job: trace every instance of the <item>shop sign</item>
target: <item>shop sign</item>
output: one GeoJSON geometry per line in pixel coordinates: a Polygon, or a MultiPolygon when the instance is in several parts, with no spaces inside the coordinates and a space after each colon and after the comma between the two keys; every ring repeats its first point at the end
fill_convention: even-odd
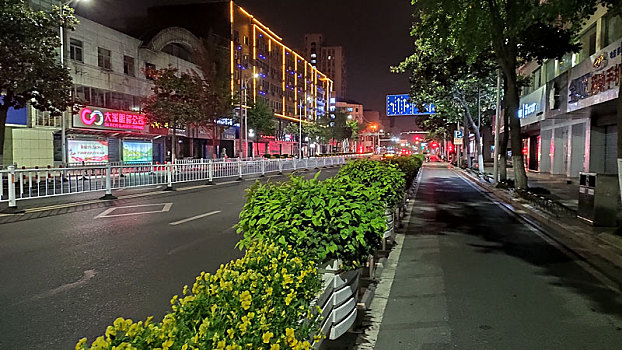
{"type": "Polygon", "coordinates": [[[233,119],[229,118],[221,118],[216,121],[216,124],[226,126],[233,126],[234,124],[234,123],[233,119]]]}
{"type": "Polygon", "coordinates": [[[568,110],[572,111],[616,98],[620,81],[619,73],[622,60],[622,48],[621,41],[616,41],[615,43],[606,47],[605,49],[585,60],[572,69],[569,87],[569,93],[568,110]]]}
{"type": "Polygon", "coordinates": [[[131,112],[111,110],[100,108],[85,107],[81,109],[77,115],[74,115],[74,127],[106,130],[143,131],[146,129],[146,120],[144,116],[139,114],[135,114],[131,112]]]}
{"type": "Polygon", "coordinates": [[[102,141],[74,140],[70,139],[67,143],[69,158],[69,162],[73,163],[104,162],[108,162],[108,141],[102,141]]]}
{"type": "Polygon", "coordinates": [[[531,93],[521,98],[518,111],[517,112],[519,118],[522,126],[528,125],[542,120],[544,116],[543,110],[544,104],[544,99],[546,88],[546,86],[542,86],[531,93]]]}

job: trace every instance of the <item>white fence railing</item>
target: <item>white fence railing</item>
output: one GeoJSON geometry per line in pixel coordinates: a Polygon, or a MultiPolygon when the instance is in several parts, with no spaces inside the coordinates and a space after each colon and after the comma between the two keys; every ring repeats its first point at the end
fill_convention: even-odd
{"type": "Polygon", "coordinates": [[[358,158],[364,155],[345,155],[331,157],[296,159],[255,159],[243,160],[239,159],[217,160],[182,160],[165,164],[142,163],[138,164],[110,164],[90,166],[75,166],[66,168],[16,169],[13,165],[7,170],[0,170],[0,202],[9,202],[9,208],[15,207],[18,200],[50,197],[90,192],[105,191],[107,197],[112,197],[112,190],[158,185],[165,185],[170,188],[176,183],[199,181],[210,181],[226,178],[239,178],[250,175],[264,175],[270,173],[279,173],[301,169],[310,169],[343,164],[349,159],[358,158]]]}

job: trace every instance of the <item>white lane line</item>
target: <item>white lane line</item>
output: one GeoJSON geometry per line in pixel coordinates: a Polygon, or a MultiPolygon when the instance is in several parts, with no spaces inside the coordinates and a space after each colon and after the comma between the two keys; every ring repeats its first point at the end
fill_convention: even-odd
{"type": "Polygon", "coordinates": [[[106,210],[100,214],[95,217],[95,219],[100,218],[107,218],[129,216],[147,214],[168,212],[171,208],[173,203],[161,203],[157,204],[147,204],[127,206],[117,207],[113,207],[106,210]],[[148,207],[152,207],[155,206],[162,206],[162,209],[158,210],[145,211],[111,215],[112,212],[118,209],[128,209],[148,207]]]}
{"type": "Polygon", "coordinates": [[[191,217],[178,221],[170,223],[170,225],[176,226],[181,224],[196,220],[203,218],[220,213],[222,212],[220,211],[213,211],[211,212],[210,212],[191,217]]]}

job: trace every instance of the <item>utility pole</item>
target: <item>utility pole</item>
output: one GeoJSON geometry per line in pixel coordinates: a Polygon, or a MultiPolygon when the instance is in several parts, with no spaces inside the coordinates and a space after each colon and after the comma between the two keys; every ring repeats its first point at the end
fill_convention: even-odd
{"type": "Polygon", "coordinates": [[[500,99],[501,85],[501,76],[500,71],[498,71],[497,78],[497,100],[495,122],[494,145],[494,167],[493,169],[494,183],[497,183],[499,179],[499,147],[500,143],[499,134],[500,125],[501,103],[500,99]]]}

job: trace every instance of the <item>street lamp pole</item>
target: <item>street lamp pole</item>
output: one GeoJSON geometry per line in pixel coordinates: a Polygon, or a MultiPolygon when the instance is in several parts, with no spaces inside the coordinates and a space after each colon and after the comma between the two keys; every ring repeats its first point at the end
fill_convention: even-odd
{"type": "Polygon", "coordinates": [[[299,159],[302,159],[302,105],[301,103],[299,110],[299,159]]]}
{"type": "Polygon", "coordinates": [[[243,157],[248,159],[248,121],[247,117],[248,111],[247,98],[247,94],[248,84],[251,79],[255,79],[260,76],[257,74],[255,74],[249,78],[245,79],[241,78],[240,83],[241,92],[243,95],[243,99],[240,99],[240,121],[242,124],[242,113],[243,115],[243,122],[244,126],[240,129],[244,134],[244,138],[240,137],[241,143],[243,139],[244,145],[242,148],[243,152],[243,157]]]}

